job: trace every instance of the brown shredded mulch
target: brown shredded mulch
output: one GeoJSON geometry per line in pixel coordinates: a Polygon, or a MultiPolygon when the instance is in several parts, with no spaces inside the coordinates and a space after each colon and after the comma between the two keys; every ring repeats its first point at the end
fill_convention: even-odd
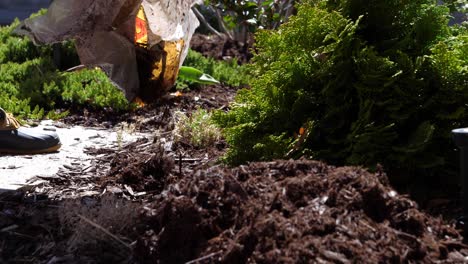
{"type": "Polygon", "coordinates": [[[167,186],[165,191],[146,204],[141,212],[139,228],[141,234],[134,252],[141,263],[181,263],[200,258],[199,263],[353,263],[435,263],[459,263],[465,261],[468,254],[468,246],[461,242],[462,238],[454,227],[444,224],[442,220],[428,215],[420,211],[416,203],[405,196],[400,195],[391,188],[384,173],[370,173],[360,167],[332,167],[316,161],[301,160],[297,161],[277,161],[265,163],[256,163],[231,169],[219,166],[185,175],[178,181],[167,186]]]}

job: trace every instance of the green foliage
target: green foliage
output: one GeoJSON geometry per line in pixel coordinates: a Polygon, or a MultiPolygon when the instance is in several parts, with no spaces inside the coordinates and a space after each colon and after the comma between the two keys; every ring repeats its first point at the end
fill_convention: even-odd
{"type": "Polygon", "coordinates": [[[0,27],[0,64],[11,62],[15,62],[19,63],[33,59],[42,56],[47,55],[51,55],[52,49],[48,46],[43,46],[39,47],[34,45],[31,41],[26,38],[12,35],[13,30],[19,25],[19,21],[15,20],[10,26],[0,27]]]}
{"type": "Polygon", "coordinates": [[[188,116],[183,113],[179,112],[176,116],[177,121],[175,126],[174,133],[174,137],[176,141],[189,143],[197,147],[207,147],[213,144],[221,138],[221,133],[219,128],[212,123],[211,117],[211,113],[203,109],[198,109],[190,115],[192,116],[188,116]]]}
{"type": "MultiPolygon", "coordinates": [[[[130,106],[120,91],[112,85],[103,72],[95,70],[86,70],[78,72],[66,73],[60,73],[54,62],[52,46],[36,46],[27,38],[12,35],[13,31],[20,22],[16,20],[12,25],[0,28],[0,106],[6,110],[22,118],[40,119],[45,117],[59,118],[68,112],[59,113],[54,109],[72,107],[81,107],[102,108],[111,107],[116,110],[124,110],[129,108],[130,106]]],[[[62,56],[60,63],[67,67],[77,64],[77,56],[72,41],[56,46],[62,56]]]]}
{"type": "Polygon", "coordinates": [[[110,107],[118,111],[128,110],[133,106],[128,103],[122,92],[117,89],[109,80],[105,73],[98,69],[93,70],[85,70],[77,72],[63,74],[64,78],[62,84],[62,90],[61,97],[64,102],[74,105],[84,105],[89,107],[93,107],[97,109],[110,107]]]}
{"type": "Polygon", "coordinates": [[[277,31],[261,31],[256,36],[256,47],[258,51],[253,60],[251,89],[240,91],[228,113],[218,112],[212,117],[224,130],[226,139],[230,147],[225,159],[232,165],[254,160],[305,156],[338,164],[364,165],[372,168],[379,162],[390,171],[418,173],[424,171],[451,170],[456,162],[450,136],[450,129],[466,126],[468,122],[468,112],[465,105],[468,100],[468,30],[462,27],[448,28],[448,9],[428,0],[407,1],[363,0],[337,0],[333,1],[310,1],[299,6],[297,16],[292,18],[277,31]]]}
{"type": "Polygon", "coordinates": [[[358,0],[335,0],[326,2],[329,10],[339,10],[346,17],[356,20],[359,16],[364,15],[358,29],[358,33],[370,46],[374,46],[378,51],[401,50],[412,55],[420,55],[427,52],[428,46],[441,38],[447,36],[448,30],[447,24],[449,16],[449,11],[447,7],[443,6],[437,6],[433,0],[417,0],[405,2],[397,1],[388,1],[374,0],[370,1],[358,0]]]}
{"type": "MultiPolygon", "coordinates": [[[[249,82],[249,77],[246,66],[238,65],[236,61],[234,60],[228,62],[226,61],[217,61],[212,58],[206,58],[201,54],[190,49],[188,55],[184,62],[184,66],[192,67],[197,69],[202,72],[211,76],[215,79],[225,84],[233,86],[238,86],[245,85],[249,82]]],[[[177,81],[176,85],[178,89],[183,89],[196,84],[194,82],[183,78],[183,76],[180,76],[177,81]]]]}

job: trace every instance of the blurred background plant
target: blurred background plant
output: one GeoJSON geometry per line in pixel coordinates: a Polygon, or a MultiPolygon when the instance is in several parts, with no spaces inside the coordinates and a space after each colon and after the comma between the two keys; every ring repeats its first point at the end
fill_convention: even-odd
{"type": "Polygon", "coordinates": [[[193,8],[196,14],[208,31],[219,36],[224,35],[231,39],[245,44],[249,39],[249,34],[259,29],[274,29],[278,28],[280,24],[284,23],[295,11],[294,5],[296,1],[292,0],[206,0],[205,5],[198,8],[193,8]]]}
{"type": "Polygon", "coordinates": [[[445,5],[447,5],[452,13],[455,12],[465,13],[465,16],[467,12],[468,14],[468,4],[466,0],[446,0],[442,1],[437,1],[441,4],[445,3],[445,5]]]}

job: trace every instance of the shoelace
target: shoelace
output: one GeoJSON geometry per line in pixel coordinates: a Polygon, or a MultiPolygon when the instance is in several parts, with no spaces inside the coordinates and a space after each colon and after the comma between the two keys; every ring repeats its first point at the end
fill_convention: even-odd
{"type": "Polygon", "coordinates": [[[19,122],[13,115],[9,113],[5,113],[5,118],[1,124],[0,122],[0,130],[13,130],[17,129],[21,126],[19,122]]]}

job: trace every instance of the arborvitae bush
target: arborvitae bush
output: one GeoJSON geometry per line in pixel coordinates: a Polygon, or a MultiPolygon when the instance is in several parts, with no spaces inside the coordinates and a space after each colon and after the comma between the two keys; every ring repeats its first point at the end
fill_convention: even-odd
{"type": "Polygon", "coordinates": [[[214,117],[217,123],[222,127],[230,148],[225,158],[231,165],[256,160],[267,160],[275,158],[297,158],[304,156],[337,164],[365,165],[371,168],[380,162],[388,171],[399,174],[416,173],[453,172],[453,165],[457,163],[450,135],[451,129],[468,125],[468,28],[461,26],[454,28],[448,27],[448,7],[435,5],[435,1],[426,0],[404,1],[372,0],[332,0],[326,1],[311,1],[298,6],[298,14],[276,31],[261,31],[256,36],[256,54],[253,60],[251,89],[240,90],[228,113],[218,112],[214,117]]]}

